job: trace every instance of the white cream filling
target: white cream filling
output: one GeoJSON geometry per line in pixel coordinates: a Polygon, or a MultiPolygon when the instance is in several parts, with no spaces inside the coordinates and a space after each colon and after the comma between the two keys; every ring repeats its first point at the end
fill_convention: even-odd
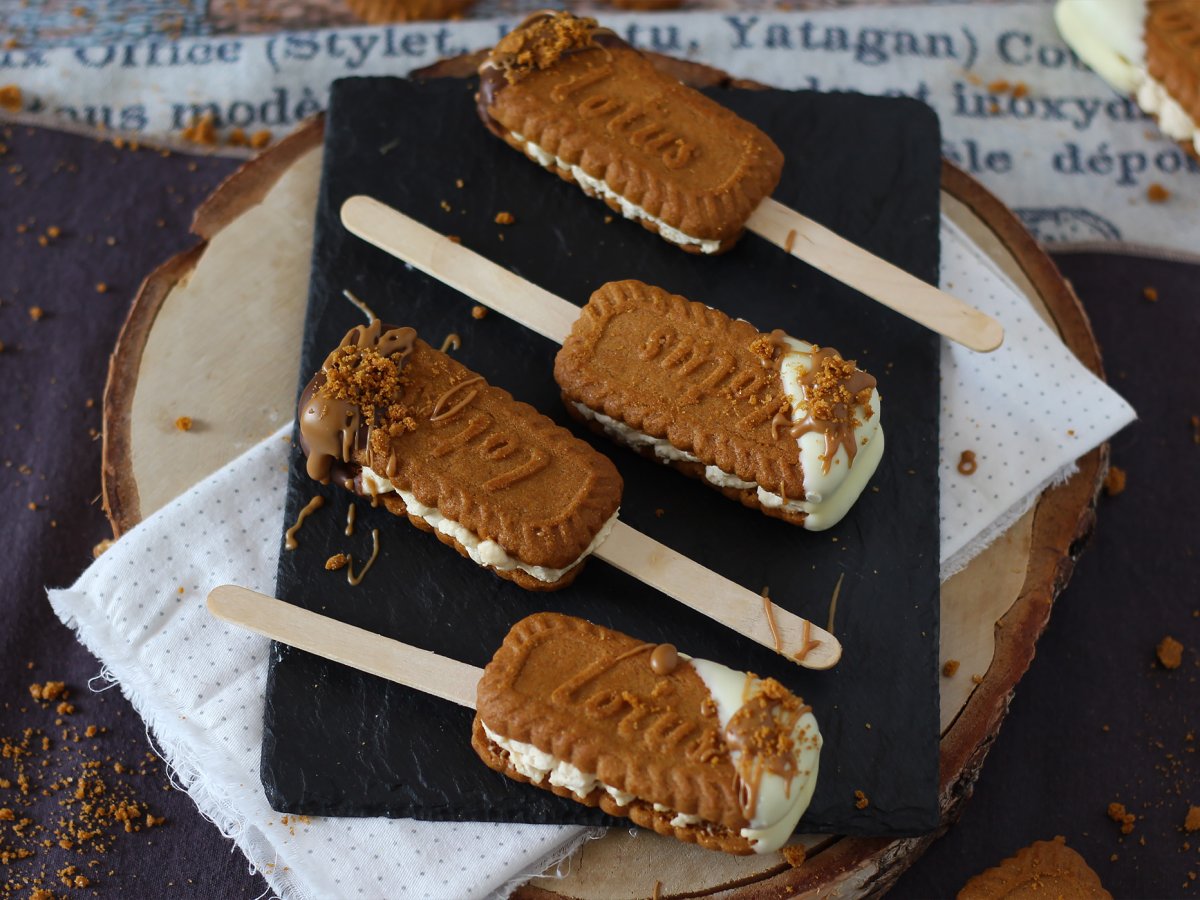
{"type": "Polygon", "coordinates": [[[1161,130],[1174,140],[1191,141],[1200,153],[1200,128],[1183,107],[1163,86],[1148,74],[1145,63],[1144,24],[1146,16],[1145,0],[1112,0],[1102,3],[1091,0],[1059,0],[1055,10],[1056,23],[1063,37],[1075,53],[1109,84],[1122,93],[1133,94],[1142,110],[1157,116],[1161,130]]]}
{"type": "MultiPolygon", "coordinates": [[[[805,499],[786,499],[754,482],[746,481],[714,465],[705,465],[704,478],[715,486],[746,490],[755,489],[763,507],[806,513],[803,528],[813,531],[825,530],[841,520],[859,497],[877,468],[884,449],[884,434],[880,422],[881,398],[873,388],[869,403],[875,412],[869,419],[861,407],[856,410],[861,424],[856,428],[857,452],[852,462],[844,446],[839,446],[825,472],[825,436],[818,432],[810,432],[797,439],[804,480],[805,499]]],[[[575,402],[574,407],[584,418],[597,422],[613,439],[636,449],[650,447],[658,459],[665,462],[682,461],[702,463],[695,455],[677,448],[664,438],[656,438],[632,428],[581,403],[575,402]]],[[[784,355],[780,368],[783,387],[792,404],[794,420],[803,418],[804,396],[800,381],[811,366],[812,344],[787,337],[786,342],[793,349],[784,355]]]]}
{"type": "Polygon", "coordinates": [[[424,505],[410,492],[399,489],[388,479],[373,471],[370,467],[363,466],[361,476],[364,487],[374,494],[397,493],[404,502],[408,513],[420,518],[436,530],[453,538],[465,549],[469,557],[477,564],[502,571],[519,569],[541,582],[554,583],[589,555],[607,538],[617,519],[617,511],[607,520],[580,556],[564,569],[530,565],[510,555],[500,544],[493,540],[484,540],[460,523],[445,516],[437,508],[424,505]]]}
{"type": "Polygon", "coordinates": [[[1167,92],[1166,88],[1143,70],[1139,72],[1143,79],[1136,93],[1137,102],[1142,109],[1157,116],[1160,129],[1171,138],[1178,141],[1192,141],[1194,148],[1200,154],[1200,128],[1178,101],[1167,92]]]}
{"type": "Polygon", "coordinates": [[[618,806],[627,806],[637,798],[632,794],[599,781],[595,774],[587,773],[568,763],[540,750],[533,745],[506,738],[495,733],[485,723],[481,723],[488,738],[507,753],[510,762],[517,771],[535,784],[540,784],[548,775],[550,784],[568,789],[578,797],[584,799],[596,789],[601,788],[612,797],[618,806]]]}
{"type": "MultiPolygon", "coordinates": [[[[747,828],[741,830],[740,835],[750,841],[755,853],[768,853],[780,848],[791,836],[810,802],[816,786],[820,752],[823,742],[817,723],[811,712],[806,712],[796,721],[792,735],[797,749],[797,774],[791,782],[782,776],[768,771],[762,772],[754,813],[747,828]]],[[[759,693],[761,681],[748,674],[708,660],[692,659],[691,664],[704,682],[717,707],[718,718],[722,732],[744,703],[759,693]]],[[[733,751],[735,767],[738,751],[733,751]]]]}
{"type": "Polygon", "coordinates": [[[589,193],[617,203],[624,217],[633,220],[647,220],[657,227],[659,235],[669,242],[679,245],[693,245],[698,247],[703,254],[714,254],[720,247],[721,241],[703,239],[689,235],[671,226],[610,188],[607,183],[586,173],[580,166],[571,164],[544,149],[515,132],[509,132],[511,137],[524,145],[526,154],[542,166],[548,168],[556,167],[570,172],[576,183],[589,193]]]}

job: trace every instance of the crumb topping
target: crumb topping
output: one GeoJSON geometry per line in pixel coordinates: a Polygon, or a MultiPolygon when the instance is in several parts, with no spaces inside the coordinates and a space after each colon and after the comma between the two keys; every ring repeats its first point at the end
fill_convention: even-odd
{"type": "Polygon", "coordinates": [[[507,83],[514,84],[533,72],[550,68],[565,55],[597,46],[594,37],[599,25],[595,19],[575,16],[565,11],[534,14],[499,42],[491,52],[490,60],[503,74],[507,83]]]}
{"type": "Polygon", "coordinates": [[[405,410],[396,403],[406,382],[396,353],[384,357],[374,348],[347,344],[334,351],[326,361],[323,371],[325,382],[317,391],[319,396],[348,402],[360,409],[367,424],[373,427],[381,424],[384,418],[392,419],[391,413],[403,420],[405,410]]]}
{"type": "Polygon", "coordinates": [[[802,866],[806,860],[806,848],[801,844],[785,846],[780,852],[787,864],[793,868],[798,868],[802,866]]]}

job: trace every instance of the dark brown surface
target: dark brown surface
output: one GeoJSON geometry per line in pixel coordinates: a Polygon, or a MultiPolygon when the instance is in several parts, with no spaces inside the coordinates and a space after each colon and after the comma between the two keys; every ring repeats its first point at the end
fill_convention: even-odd
{"type": "MultiPolygon", "coordinates": [[[[118,149],[96,138],[0,123],[0,140],[7,148],[0,173],[0,373],[6,386],[0,393],[0,551],[6,563],[0,573],[0,738],[19,737],[24,728],[39,728],[51,741],[50,767],[35,770],[31,807],[24,807],[16,787],[0,789],[0,805],[34,821],[27,845],[11,828],[16,822],[0,821],[0,847],[34,846],[34,856],[0,866],[0,896],[11,896],[5,886],[46,871],[45,886],[60,896],[64,889],[56,873],[71,864],[86,872],[90,887],[70,894],[105,897],[257,897],[265,887],[228,840],[198,814],[190,796],[170,788],[163,763],[155,761],[152,774],[126,777],[153,814],[167,823],[148,832],[126,834],[118,827],[108,853],[41,845],[70,811],[58,805],[62,795],[42,796],[52,779],[80,774],[78,767],[58,764],[69,753],[139,768],[152,749],[144,725],[117,688],[94,694],[88,685],[102,667],[57,619],[46,600],[45,587],[68,587],[92,561],[92,547],[113,534],[100,504],[101,405],[108,359],[139,282],[149,270],[195,243],[187,228],[194,207],[236,163],[229,160],[118,149]],[[66,717],[30,701],[30,683],[65,680],[77,712],[66,717]],[[63,727],[83,733],[89,724],[103,730],[93,739],[60,739],[63,727]],[[42,247],[37,240],[53,225],[61,233],[42,247]],[[35,304],[45,311],[37,322],[27,312],[35,304]]],[[[0,777],[13,781],[13,759],[0,755],[0,777]]],[[[28,898],[27,887],[10,894],[28,898]]]]}

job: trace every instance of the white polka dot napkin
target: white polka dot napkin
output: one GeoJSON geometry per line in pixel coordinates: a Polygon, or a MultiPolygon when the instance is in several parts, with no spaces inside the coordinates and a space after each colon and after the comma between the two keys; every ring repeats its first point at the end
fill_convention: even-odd
{"type": "MultiPolygon", "coordinates": [[[[288,426],[172,502],[126,535],[88,569],[71,589],[49,591],[53,608],[103,664],[149,725],[178,781],[190,793],[200,810],[235,842],[280,895],[290,898],[473,898],[506,893],[507,888],[554,863],[590,833],[579,827],[441,823],[378,819],[285,818],[268,808],[258,775],[268,641],[208,617],[203,597],[217,584],[234,583],[273,593],[286,480],[288,426]]],[[[956,227],[944,221],[942,280],[954,293],[1000,319],[1008,333],[1003,349],[984,356],[947,343],[942,356],[941,501],[943,575],[961,566],[1031,504],[1043,487],[1073,470],[1073,461],[1133,419],[1133,409],[1077,362],[1013,286],[956,227]],[[955,470],[962,450],[975,452],[978,469],[968,478],[955,470]]]]}
{"type": "Polygon", "coordinates": [[[1026,511],[1046,487],[1065,479],[1075,471],[1075,461],[1135,419],[1134,409],[1076,359],[1005,274],[955,224],[942,217],[941,287],[1002,322],[1006,337],[1000,349],[984,355],[943,340],[941,365],[940,460],[941,572],[943,581],[962,568],[1026,511]],[[976,468],[970,476],[958,471],[964,450],[975,454],[976,468]]]}
{"type": "Polygon", "coordinates": [[[269,645],[266,639],[213,619],[205,609],[204,596],[216,584],[235,583],[273,594],[286,483],[289,425],[180,497],[118,540],[69,590],[50,591],[50,601],[57,614],[101,661],[149,726],[178,783],[187,789],[202,813],[234,841],[280,896],[291,898],[434,898],[452,900],[486,897],[547,868],[589,834],[581,827],[422,822],[405,820],[284,817],[269,808],[259,778],[263,707],[269,645]]]}

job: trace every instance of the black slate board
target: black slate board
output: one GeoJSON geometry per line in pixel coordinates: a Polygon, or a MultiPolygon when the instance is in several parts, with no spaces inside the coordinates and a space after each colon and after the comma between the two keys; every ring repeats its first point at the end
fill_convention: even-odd
{"type": "MultiPolygon", "coordinates": [[[[370,78],[338,81],[331,96],[300,384],[362,315],[339,295],[349,287],[389,323],[412,325],[436,347],[451,330],[463,336],[458,359],[568,426],[551,372],[555,345],[496,314],[473,321],[468,299],[346,234],[336,214],[344,198],[370,194],[580,305],[605,280],[636,277],[750,320],[837,347],[879,376],[888,448],[872,486],[844,522],[824,534],[809,533],[750,511],[693,481],[575,428],[615,461],[627,483],[621,519],[750,588],[769,585],[775,602],[822,624],[835,584],[843,576],[835,628],[846,651],[833,672],[809,673],[594,560],[571,588],[552,594],[527,593],[497,578],[396,517],[308,479],[298,450],[292,455],[286,522],[317,492],[327,505],[304,524],[298,550],[282,552],[277,587],[280,598],[366,628],[482,667],[513,622],[537,610],[558,610],[784,681],[813,705],[825,738],[819,784],[801,829],[852,834],[897,835],[928,831],[937,824],[938,712],[938,344],[935,336],[789,257],[753,235],[719,259],[689,256],[609,212],[484,133],[472,107],[473,81],[370,78]],[[374,569],[357,589],[321,564],[337,550],[365,558],[373,526],[381,530],[382,550],[374,569]],[[343,532],[348,504],[359,503],[357,533],[349,539],[343,532]],[[492,221],[501,209],[513,213],[517,224],[503,229],[492,221]],[[856,789],[871,798],[865,810],[854,808],[856,789]]],[[[594,811],[497,775],[480,763],[469,746],[471,712],[283,646],[276,646],[269,673],[262,766],[263,785],[274,809],[303,814],[596,824],[613,821],[594,811]]],[[[763,128],[779,143],[789,161],[776,197],[928,281],[937,281],[939,132],[933,111],[915,101],[847,95],[716,90],[714,96],[763,128]]]]}

